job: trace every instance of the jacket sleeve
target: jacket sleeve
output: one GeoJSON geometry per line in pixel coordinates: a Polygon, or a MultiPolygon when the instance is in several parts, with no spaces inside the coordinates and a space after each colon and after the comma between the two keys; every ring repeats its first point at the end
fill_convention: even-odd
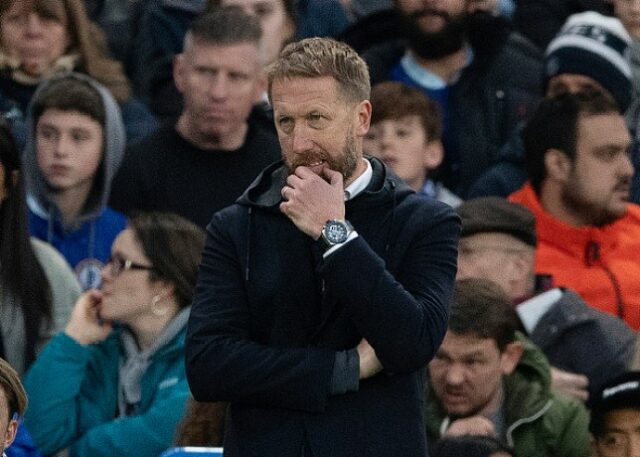
{"type": "Polygon", "coordinates": [[[197,401],[230,401],[313,412],[322,412],[330,393],[331,380],[336,351],[312,347],[292,348],[266,346],[252,340],[250,334],[250,317],[242,269],[235,248],[227,231],[224,219],[217,214],[209,227],[189,322],[186,349],[187,376],[192,393],[197,401]]]}
{"type": "Polygon", "coordinates": [[[395,278],[387,269],[385,262],[373,251],[364,238],[360,236],[337,251],[326,259],[320,270],[325,279],[327,289],[331,290],[351,311],[353,320],[359,331],[374,349],[384,368],[389,372],[408,372],[425,367],[439,346],[446,331],[449,302],[452,293],[457,263],[457,242],[460,223],[451,207],[440,205],[436,214],[427,214],[417,209],[405,225],[410,233],[415,233],[407,248],[395,278]]]}
{"type": "Polygon", "coordinates": [[[564,413],[562,422],[557,424],[559,431],[560,429],[558,442],[553,445],[554,455],[558,457],[585,457],[590,455],[590,450],[589,417],[587,412],[583,405],[575,401],[567,399],[564,405],[564,413]]]}
{"type": "Polygon", "coordinates": [[[182,416],[188,393],[188,386],[184,377],[176,384],[163,388],[159,387],[154,405],[142,415],[114,419],[115,407],[90,399],[82,389],[84,382],[94,383],[96,398],[101,396],[99,379],[87,379],[92,350],[79,344],[65,334],[60,332],[47,346],[27,374],[25,385],[30,401],[24,422],[42,453],[48,455],[71,446],[71,455],[112,456],[155,456],[170,446],[177,425],[182,416]]]}

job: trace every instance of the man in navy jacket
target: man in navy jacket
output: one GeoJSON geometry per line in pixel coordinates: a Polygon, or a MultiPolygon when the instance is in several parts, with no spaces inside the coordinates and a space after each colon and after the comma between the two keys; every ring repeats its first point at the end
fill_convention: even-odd
{"type": "Polygon", "coordinates": [[[187,374],[194,397],[200,401],[231,401],[231,409],[224,440],[225,456],[331,457],[348,456],[426,456],[426,442],[423,420],[424,369],[440,344],[446,329],[449,301],[455,276],[459,220],[450,207],[416,195],[378,160],[363,157],[362,140],[369,127],[371,113],[369,77],[365,62],[348,46],[329,39],[313,38],[288,45],[269,72],[269,92],[284,161],[266,169],[235,204],[215,214],[211,221],[189,324],[187,347],[187,374]]]}

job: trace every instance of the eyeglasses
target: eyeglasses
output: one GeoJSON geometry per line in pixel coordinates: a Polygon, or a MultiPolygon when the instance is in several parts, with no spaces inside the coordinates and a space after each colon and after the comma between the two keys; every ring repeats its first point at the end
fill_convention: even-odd
{"type": "Polygon", "coordinates": [[[118,257],[110,257],[106,264],[110,266],[109,274],[114,278],[120,275],[123,271],[132,270],[153,270],[156,269],[152,266],[144,265],[136,263],[131,260],[127,259],[122,259],[118,257]]]}

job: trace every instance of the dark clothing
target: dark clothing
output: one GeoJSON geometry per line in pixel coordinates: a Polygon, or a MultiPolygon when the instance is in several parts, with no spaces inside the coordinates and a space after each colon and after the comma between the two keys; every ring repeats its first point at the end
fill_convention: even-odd
{"type": "Polygon", "coordinates": [[[182,97],[175,87],[173,80],[173,60],[176,54],[182,53],[184,38],[194,19],[204,11],[206,6],[206,1],[200,0],[179,1],[175,0],[162,0],[149,3],[139,19],[129,64],[135,89],[156,115],[162,119],[176,118],[180,113],[182,105],[182,97]]]}
{"type": "Polygon", "coordinates": [[[236,204],[214,215],[211,221],[189,324],[187,351],[187,374],[194,397],[200,401],[231,401],[230,417],[224,444],[226,456],[300,457],[302,450],[315,457],[401,456],[424,457],[426,453],[424,423],[422,418],[424,369],[444,337],[456,265],[459,221],[451,207],[415,194],[376,159],[372,159],[373,177],[366,190],[346,203],[346,216],[360,235],[323,259],[321,243],[302,233],[279,209],[286,172],[277,163],[267,169],[236,204]],[[337,354],[355,347],[363,337],[372,345],[385,370],[360,384],[357,391],[331,396],[331,382],[337,354]]]}
{"type": "Polygon", "coordinates": [[[181,137],[172,124],[166,124],[152,135],[127,149],[124,161],[113,183],[110,203],[113,208],[129,214],[133,211],[164,211],[177,213],[205,228],[213,213],[234,202],[265,166],[279,159],[280,149],[276,135],[257,122],[252,122],[243,146],[235,151],[213,150],[202,150],[181,137]]]}
{"type": "Polygon", "coordinates": [[[595,11],[605,15],[611,15],[611,6],[602,0],[527,0],[518,2],[513,19],[514,24],[517,30],[529,39],[543,51],[559,31],[566,20],[570,15],[587,11],[595,11]]]}
{"type": "MultiPolygon", "coordinates": [[[[443,184],[459,196],[466,198],[471,185],[496,158],[500,147],[508,140],[514,128],[526,118],[542,95],[542,55],[532,44],[521,35],[511,32],[507,23],[503,19],[476,14],[469,33],[469,42],[474,55],[471,64],[463,69],[459,79],[450,87],[447,106],[449,123],[454,136],[450,143],[456,149],[452,152],[445,150],[445,163],[449,162],[449,167],[442,170],[443,184]],[[453,153],[457,156],[454,164],[448,155],[453,153]]],[[[406,45],[400,40],[369,49],[363,55],[370,67],[372,83],[388,80],[392,71],[406,52],[406,45]]]]}
{"type": "Polygon", "coordinates": [[[562,298],[556,302],[540,320],[530,335],[530,339],[541,348],[552,366],[571,372],[585,374],[589,379],[589,388],[590,398],[595,398],[605,382],[627,371],[632,359],[636,335],[621,319],[593,308],[574,292],[570,290],[563,290],[562,298]]]}

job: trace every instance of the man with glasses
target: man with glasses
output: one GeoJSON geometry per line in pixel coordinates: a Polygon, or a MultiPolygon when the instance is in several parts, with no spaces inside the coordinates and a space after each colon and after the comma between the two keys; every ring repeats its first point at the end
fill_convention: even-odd
{"type": "Polygon", "coordinates": [[[496,197],[485,197],[469,200],[459,207],[458,212],[462,220],[462,229],[458,257],[458,279],[474,277],[488,279],[500,285],[514,306],[524,329],[529,336],[543,351],[552,365],[552,378],[554,388],[584,400],[591,394],[597,392],[604,382],[611,377],[625,372],[631,360],[634,346],[634,335],[631,329],[620,319],[590,307],[572,290],[553,286],[551,277],[534,274],[536,247],[535,219],[532,213],[521,205],[496,197]]]}
{"type": "Polygon", "coordinates": [[[594,438],[593,443],[594,453],[599,457],[640,457],[640,370],[626,373],[606,384],[597,396],[592,410],[590,428],[594,438]]]}

